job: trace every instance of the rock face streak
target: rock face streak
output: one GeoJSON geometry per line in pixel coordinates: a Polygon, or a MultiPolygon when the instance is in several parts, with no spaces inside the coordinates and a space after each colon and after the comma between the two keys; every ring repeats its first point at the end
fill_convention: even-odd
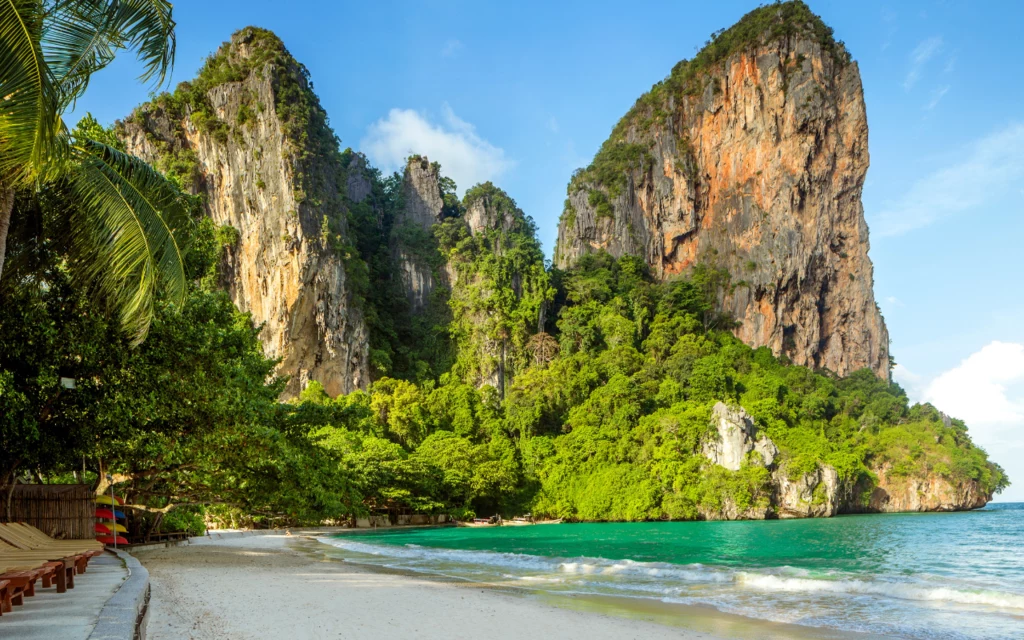
{"type": "Polygon", "coordinates": [[[698,80],[704,88],[636,105],[612,135],[623,144],[643,147],[645,159],[627,166],[622,189],[611,189],[591,177],[572,184],[559,228],[556,265],[567,268],[587,252],[605,249],[615,256],[630,254],[644,258],[658,277],[666,280],[702,263],[729,270],[732,282],[720,299],[721,308],[740,323],[735,335],[752,346],[766,346],[802,365],[827,369],[842,376],[868,366],[881,377],[889,376],[888,334],[873,295],[873,275],[861,195],[868,164],[868,130],[858,64],[837,58],[814,39],[798,35],[746,47],[711,66],[698,80]],[[604,193],[614,212],[595,205],[604,193]]]}
{"type": "MultiPolygon", "coordinates": [[[[286,132],[278,111],[281,74],[270,61],[255,65],[246,77],[211,87],[206,98],[221,122],[233,124],[230,135],[218,136],[199,129],[187,113],[179,120],[157,102],[141,107],[120,127],[128,151],[158,166],[166,154],[193,154],[197,164],[193,190],[204,195],[207,214],[219,225],[229,225],[238,231],[238,241],[229,248],[220,272],[223,284],[240,310],[251,312],[255,323],[263,326],[261,337],[267,355],[282,359],[278,371],[290,378],[284,397],[293,397],[312,379],[320,382],[332,396],[365,387],[369,380],[367,332],[359,306],[353,303],[351,288],[340,253],[326,238],[328,228],[344,236],[347,218],[337,203],[346,191],[346,174],[334,156],[307,154],[286,132]],[[248,118],[242,125],[239,111],[246,109],[248,118]]],[[[256,51],[246,30],[241,31],[216,54],[243,66],[256,51]]],[[[305,91],[309,86],[296,62],[283,72],[305,91]]],[[[359,188],[357,179],[347,186],[359,188]]]]}

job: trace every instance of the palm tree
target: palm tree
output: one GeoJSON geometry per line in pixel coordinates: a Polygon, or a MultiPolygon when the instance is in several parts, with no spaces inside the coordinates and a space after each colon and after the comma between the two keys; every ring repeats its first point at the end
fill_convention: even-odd
{"type": "Polygon", "coordinates": [[[86,90],[91,74],[110,63],[118,50],[134,50],[145,68],[140,80],[162,85],[173,65],[175,38],[171,4],[164,0],[0,0],[0,269],[2,273],[16,190],[35,189],[48,182],[64,181],[78,202],[69,220],[68,238],[72,257],[92,283],[97,283],[118,309],[123,325],[139,343],[146,335],[153,312],[153,296],[159,282],[171,300],[180,304],[185,297],[186,280],[180,234],[188,218],[180,193],[156,171],[137,158],[102,143],[72,136],[61,116],[86,90]]]}

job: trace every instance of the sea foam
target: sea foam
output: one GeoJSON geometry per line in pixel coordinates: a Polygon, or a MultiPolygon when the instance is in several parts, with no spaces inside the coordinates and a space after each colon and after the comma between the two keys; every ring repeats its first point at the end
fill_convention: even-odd
{"type": "Polygon", "coordinates": [[[449,573],[453,564],[467,568],[482,567],[498,570],[496,576],[536,584],[562,584],[574,581],[577,588],[586,586],[662,594],[677,592],[687,584],[724,585],[732,584],[737,588],[776,593],[827,593],[874,596],[883,598],[947,603],[1024,610],[1024,595],[996,591],[957,589],[946,586],[931,586],[917,582],[898,582],[890,580],[866,580],[855,577],[839,577],[828,579],[807,577],[807,571],[786,567],[773,568],[768,572],[709,567],[701,564],[681,565],[666,563],[581,557],[577,558],[561,558],[502,552],[364,543],[350,538],[319,538],[322,542],[351,552],[393,560],[405,560],[407,568],[419,571],[449,573]]]}

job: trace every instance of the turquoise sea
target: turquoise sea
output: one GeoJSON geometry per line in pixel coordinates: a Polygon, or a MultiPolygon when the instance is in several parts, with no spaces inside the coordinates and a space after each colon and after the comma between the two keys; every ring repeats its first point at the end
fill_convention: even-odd
{"type": "Polygon", "coordinates": [[[751,618],[905,638],[1024,638],[1024,503],[995,504],[974,512],[845,516],[829,519],[735,522],[678,522],[570,524],[478,529],[464,528],[388,529],[324,538],[349,561],[555,594],[610,595],[708,607],[751,618]]]}

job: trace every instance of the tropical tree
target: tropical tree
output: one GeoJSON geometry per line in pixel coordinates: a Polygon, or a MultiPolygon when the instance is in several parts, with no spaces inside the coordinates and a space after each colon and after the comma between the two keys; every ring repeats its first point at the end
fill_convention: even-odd
{"type": "Polygon", "coordinates": [[[144,162],[107,144],[72,134],[61,117],[86,90],[91,75],[111,62],[118,50],[134,50],[144,66],[140,81],[162,84],[173,65],[175,38],[171,4],[163,0],[0,0],[0,271],[2,275],[16,190],[38,190],[44,183],[65,182],[80,205],[69,218],[68,244],[78,272],[100,287],[119,311],[123,326],[139,343],[146,335],[153,312],[153,293],[161,281],[170,300],[180,304],[186,294],[186,279],[179,233],[189,219],[178,190],[144,162]]]}

